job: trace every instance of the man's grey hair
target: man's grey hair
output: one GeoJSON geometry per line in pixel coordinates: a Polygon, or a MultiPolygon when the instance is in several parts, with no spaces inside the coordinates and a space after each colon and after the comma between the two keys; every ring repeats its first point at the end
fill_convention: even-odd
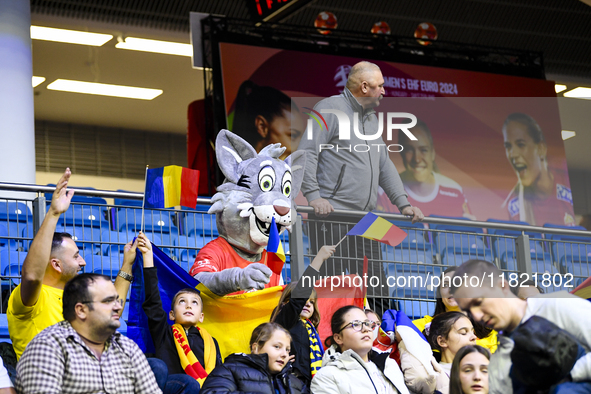
{"type": "Polygon", "coordinates": [[[357,88],[367,77],[367,73],[373,72],[377,70],[380,71],[380,67],[375,64],[367,61],[361,61],[352,67],[349,73],[347,82],[346,87],[350,90],[357,88]]]}

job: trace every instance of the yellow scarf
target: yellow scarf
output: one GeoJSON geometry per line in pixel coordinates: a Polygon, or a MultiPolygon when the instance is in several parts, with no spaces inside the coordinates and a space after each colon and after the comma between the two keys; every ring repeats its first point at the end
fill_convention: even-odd
{"type": "Polygon", "coordinates": [[[177,349],[182,367],[186,374],[197,380],[201,386],[202,386],[209,373],[215,368],[216,362],[216,348],[212,336],[203,328],[196,327],[199,331],[204,343],[204,356],[205,370],[202,365],[201,365],[191,349],[183,326],[179,324],[174,324],[172,327],[176,348],[177,349]]]}
{"type": "Polygon", "coordinates": [[[317,331],[309,320],[302,320],[303,323],[308,333],[309,340],[310,344],[311,376],[314,377],[314,376],[322,366],[322,358],[324,351],[322,344],[317,331]]]}

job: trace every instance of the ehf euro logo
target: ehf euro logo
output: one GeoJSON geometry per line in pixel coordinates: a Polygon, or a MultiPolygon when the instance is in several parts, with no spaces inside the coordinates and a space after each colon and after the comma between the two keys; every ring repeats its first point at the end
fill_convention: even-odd
{"type": "Polygon", "coordinates": [[[337,88],[341,88],[341,91],[345,87],[347,82],[349,73],[351,69],[351,65],[342,65],[337,68],[335,73],[334,80],[336,83],[335,87],[336,86],[337,88]]]}

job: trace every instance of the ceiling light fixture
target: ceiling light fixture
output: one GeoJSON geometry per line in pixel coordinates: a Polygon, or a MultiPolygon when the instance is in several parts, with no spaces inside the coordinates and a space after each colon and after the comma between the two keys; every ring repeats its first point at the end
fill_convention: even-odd
{"type": "Polygon", "coordinates": [[[128,37],[114,46],[120,49],[124,49],[157,53],[167,54],[191,57],[193,53],[193,49],[191,44],[180,43],[156,40],[145,39],[133,37],[128,37]]]}
{"type": "Polygon", "coordinates": [[[54,28],[35,26],[31,26],[31,38],[33,39],[59,42],[95,46],[101,46],[113,38],[113,35],[108,34],[94,33],[79,31],[54,28]]]}
{"type": "Polygon", "coordinates": [[[573,98],[587,99],[591,100],[591,88],[582,87],[578,87],[574,89],[567,92],[563,94],[565,98],[566,97],[573,98]]]}
{"type": "Polygon", "coordinates": [[[575,136],[576,136],[576,132],[574,131],[562,130],[562,139],[565,140],[566,140],[575,136]]]}
{"type": "Polygon", "coordinates": [[[34,88],[36,87],[45,81],[46,78],[45,77],[33,76],[32,79],[32,87],[34,88]]]}
{"type": "Polygon", "coordinates": [[[555,84],[555,92],[558,93],[559,93],[567,89],[567,86],[562,84],[555,84]]]}
{"type": "Polygon", "coordinates": [[[47,89],[53,90],[89,94],[138,99],[151,100],[163,93],[163,90],[146,88],[107,84],[88,82],[60,79],[58,79],[47,86],[47,89]]]}

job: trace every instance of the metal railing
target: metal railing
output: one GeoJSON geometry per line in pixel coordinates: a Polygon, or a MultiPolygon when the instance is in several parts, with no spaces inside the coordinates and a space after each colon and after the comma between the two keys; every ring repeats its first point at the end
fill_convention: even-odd
{"type": "MultiPolygon", "coordinates": [[[[402,244],[394,247],[357,237],[347,237],[339,247],[338,255],[325,263],[329,272],[343,267],[347,273],[360,272],[365,254],[368,258],[368,274],[380,277],[380,288],[368,291],[370,306],[402,308],[412,318],[432,313],[435,302],[435,288],[426,281],[419,285],[402,282],[410,277],[427,279],[439,276],[446,269],[474,258],[491,261],[508,275],[517,276],[519,282],[526,278],[552,279],[543,283],[545,291],[570,290],[591,275],[591,233],[587,231],[429,217],[417,226],[410,223],[410,219],[402,215],[377,213],[382,217],[394,222],[409,234],[402,244]]],[[[58,229],[72,233],[87,263],[86,272],[101,272],[115,277],[123,258],[123,248],[137,233],[141,225],[141,193],[72,188],[77,196],[115,199],[115,203],[86,202],[80,198],[72,202],[69,211],[61,216],[58,229]]],[[[4,199],[0,201],[0,274],[2,281],[0,300],[4,306],[11,289],[19,283],[22,264],[30,243],[43,220],[49,203],[44,193],[53,193],[53,186],[0,183],[0,191],[38,193],[34,200],[4,199]],[[9,212],[9,207],[16,207],[15,212],[9,212]]],[[[215,216],[206,213],[211,203],[210,198],[198,198],[197,210],[146,209],[144,216],[147,236],[178,264],[189,271],[199,250],[208,242],[218,236],[215,216]]],[[[315,250],[325,244],[336,244],[366,212],[337,210],[325,219],[303,218],[314,211],[311,207],[299,206],[298,218],[289,235],[282,236],[288,260],[283,271],[284,282],[300,277],[315,254],[315,250]],[[325,236],[329,233],[335,235],[331,240],[325,236]]]]}

